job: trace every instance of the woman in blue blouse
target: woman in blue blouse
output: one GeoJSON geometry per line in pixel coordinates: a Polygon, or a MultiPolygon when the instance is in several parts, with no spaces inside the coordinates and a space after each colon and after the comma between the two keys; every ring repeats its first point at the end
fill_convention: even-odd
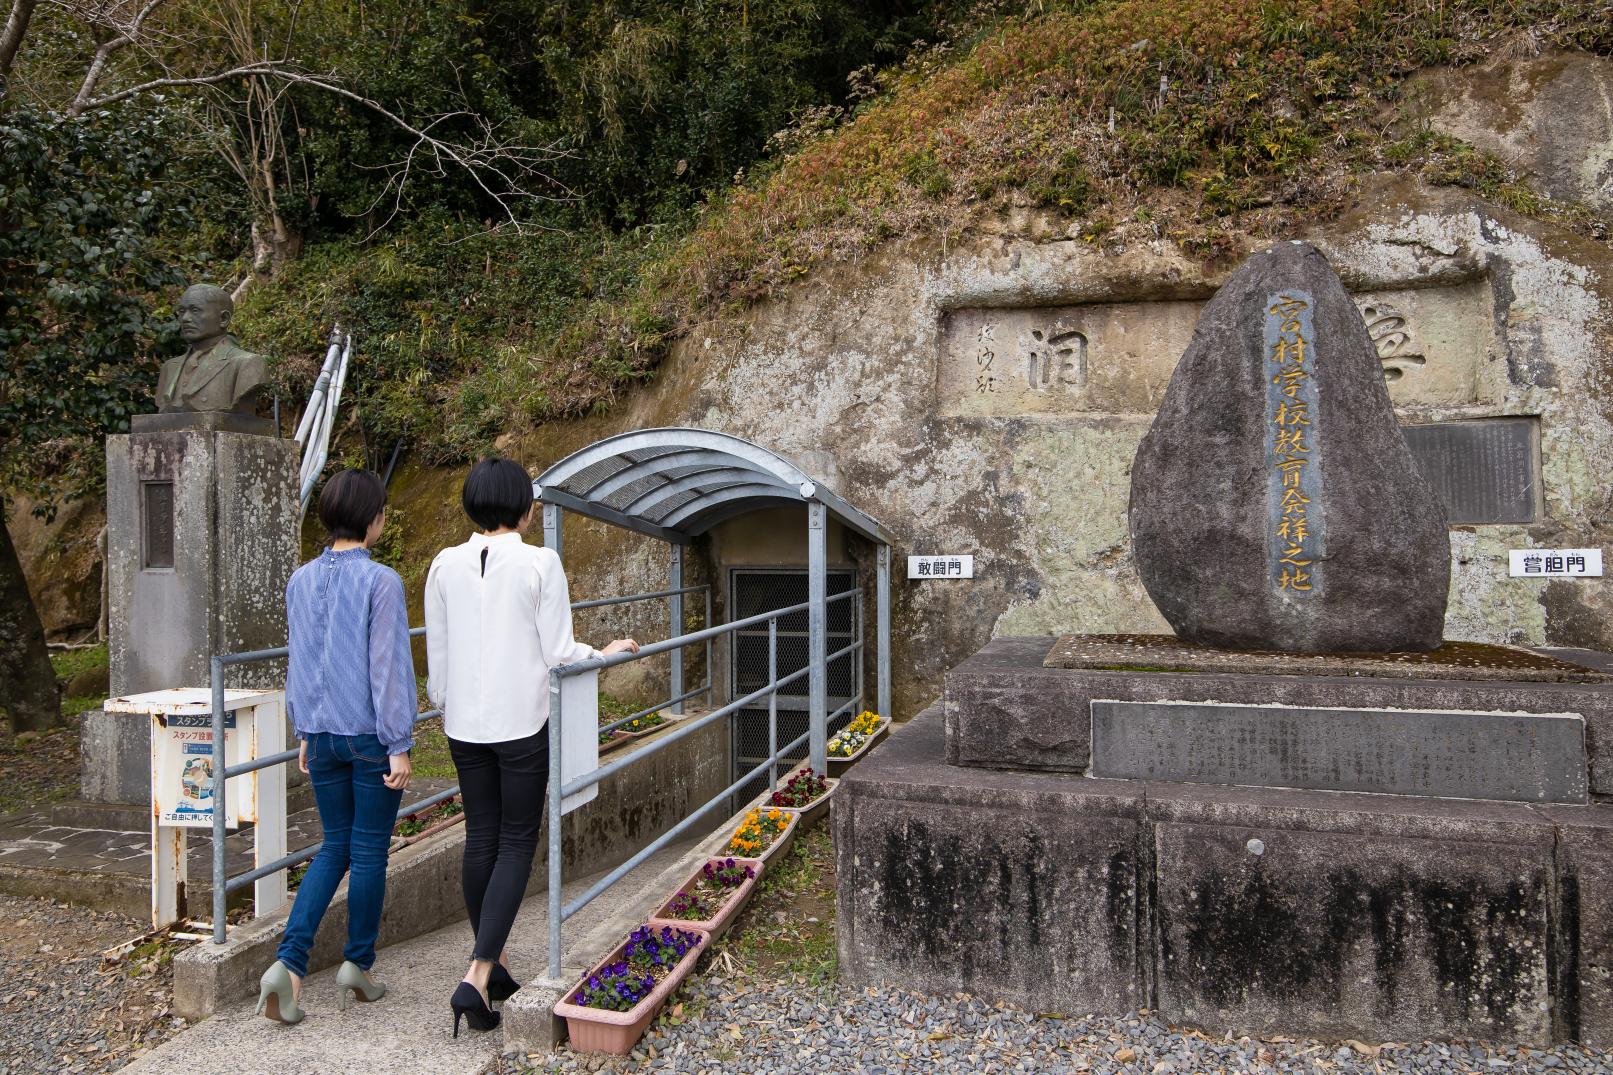
{"type": "Polygon", "coordinates": [[[333,539],[326,551],[294,572],[286,591],[289,644],[287,703],[300,746],[299,767],[310,775],[323,832],[323,843],[298,888],[276,961],[261,978],[258,1012],[286,1024],[301,1021],[300,991],[315,933],[339,882],[349,872],[348,941],[337,977],[340,1002],[380,1000],[386,988],[370,976],[383,903],[388,849],[402,793],[409,783],[416,691],[402,581],[395,571],[372,561],[368,550],[380,536],[385,516],[385,490],[380,478],[368,471],[346,470],[331,477],[320,494],[319,516],[333,539]]]}

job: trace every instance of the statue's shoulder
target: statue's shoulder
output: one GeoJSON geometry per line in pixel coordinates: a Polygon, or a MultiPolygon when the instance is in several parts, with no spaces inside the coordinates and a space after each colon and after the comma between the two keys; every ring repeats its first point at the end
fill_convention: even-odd
{"type": "Polygon", "coordinates": [[[227,336],[220,343],[215,352],[218,357],[230,362],[237,367],[237,380],[244,372],[259,382],[267,378],[267,362],[263,355],[244,349],[234,336],[227,336]]]}
{"type": "Polygon", "coordinates": [[[237,362],[252,361],[263,361],[262,356],[241,346],[239,340],[232,335],[226,335],[216,347],[213,353],[217,357],[224,360],[237,362]]]}

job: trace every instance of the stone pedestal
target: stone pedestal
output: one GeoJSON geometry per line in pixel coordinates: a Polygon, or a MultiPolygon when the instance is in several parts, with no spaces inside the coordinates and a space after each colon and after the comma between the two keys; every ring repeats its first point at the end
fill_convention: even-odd
{"type": "Polygon", "coordinates": [[[1600,726],[1613,710],[1613,683],[1521,683],[1044,667],[1053,639],[1000,639],[950,673],[944,703],[919,716],[845,776],[835,801],[841,971],[851,983],[894,982],[939,993],[963,990],[1045,1011],[1112,1013],[1154,1007],[1164,1019],[1222,1033],[1309,1035],[1375,1041],[1456,1037],[1536,1042],[1573,1039],[1604,1047],[1613,1041],[1613,991],[1603,970],[1613,952],[1613,807],[1596,802],[1600,726]],[[1363,780],[1397,793],[1362,794],[1363,780]]]}
{"type": "MultiPolygon", "coordinates": [[[[271,424],[241,416],[170,414],[137,419],[134,433],[107,438],[108,578],[111,695],[122,696],[181,686],[207,686],[211,656],[285,645],[284,591],[298,558],[297,445],[291,441],[241,430],[272,432],[271,424]]],[[[135,732],[117,715],[96,712],[85,715],[83,743],[83,795],[96,801],[149,802],[149,758],[144,724],[135,732]]],[[[284,661],[230,668],[226,683],[232,687],[278,687],[283,683],[284,661]]]]}

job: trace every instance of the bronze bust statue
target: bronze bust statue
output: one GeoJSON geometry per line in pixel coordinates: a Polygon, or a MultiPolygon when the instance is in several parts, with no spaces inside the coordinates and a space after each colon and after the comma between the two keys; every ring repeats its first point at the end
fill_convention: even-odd
{"type": "Polygon", "coordinates": [[[159,413],[184,412],[231,412],[254,415],[262,389],[269,378],[264,357],[244,350],[227,329],[235,308],[228,293],[214,285],[198,284],[185,289],[176,308],[180,333],[190,347],[184,355],[163,363],[155,396],[159,413]]]}

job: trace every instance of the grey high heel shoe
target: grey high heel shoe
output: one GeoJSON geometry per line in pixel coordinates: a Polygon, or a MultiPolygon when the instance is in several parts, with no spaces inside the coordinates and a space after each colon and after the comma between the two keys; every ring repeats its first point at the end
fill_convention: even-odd
{"type": "Polygon", "coordinates": [[[360,1002],[376,1002],[385,995],[387,990],[383,983],[373,981],[355,964],[350,961],[345,961],[338,970],[336,977],[340,1006],[344,1011],[350,1007],[355,996],[360,1002]]]}
{"type": "Polygon", "coordinates": [[[294,1024],[301,1021],[305,1014],[298,1004],[291,974],[282,962],[277,960],[260,978],[260,995],[256,1013],[286,1024],[294,1024]]]}

